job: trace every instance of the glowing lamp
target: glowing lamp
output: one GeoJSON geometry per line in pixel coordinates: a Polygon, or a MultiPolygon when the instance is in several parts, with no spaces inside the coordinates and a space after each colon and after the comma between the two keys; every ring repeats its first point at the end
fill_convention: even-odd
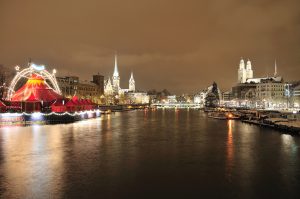
{"type": "Polygon", "coordinates": [[[31,116],[31,121],[39,121],[43,120],[43,114],[40,112],[34,112],[36,113],[32,113],[31,116]]]}

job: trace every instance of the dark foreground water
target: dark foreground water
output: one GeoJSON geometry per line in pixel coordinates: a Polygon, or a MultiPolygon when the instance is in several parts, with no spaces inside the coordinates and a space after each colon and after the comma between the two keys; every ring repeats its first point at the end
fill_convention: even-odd
{"type": "Polygon", "coordinates": [[[295,137],[267,129],[263,129],[236,121],[221,121],[208,118],[204,113],[194,110],[161,110],[157,111],[136,111],[102,116],[101,118],[63,125],[56,125],[0,128],[0,197],[5,198],[193,198],[300,198],[300,137],[295,137]]]}

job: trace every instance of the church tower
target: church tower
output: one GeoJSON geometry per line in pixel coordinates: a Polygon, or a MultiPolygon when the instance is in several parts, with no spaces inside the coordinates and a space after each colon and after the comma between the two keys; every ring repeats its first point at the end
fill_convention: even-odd
{"type": "Polygon", "coordinates": [[[245,63],[243,59],[241,58],[238,71],[238,83],[245,83],[246,81],[246,74],[245,63]]]}
{"type": "Polygon", "coordinates": [[[134,93],[135,89],[135,81],[133,77],[133,73],[131,71],[131,76],[129,80],[129,91],[133,91],[134,93]]]}
{"type": "Polygon", "coordinates": [[[246,66],[246,80],[252,78],[253,78],[253,72],[251,62],[248,58],[248,60],[246,66]]]}
{"type": "Polygon", "coordinates": [[[115,60],[114,71],[112,79],[113,85],[113,89],[115,93],[119,93],[120,85],[120,78],[118,70],[117,61],[117,55],[115,55],[115,60]]]}
{"type": "Polygon", "coordinates": [[[113,93],[113,87],[111,83],[111,79],[109,78],[106,82],[104,88],[104,94],[107,95],[112,95],[113,93]]]}

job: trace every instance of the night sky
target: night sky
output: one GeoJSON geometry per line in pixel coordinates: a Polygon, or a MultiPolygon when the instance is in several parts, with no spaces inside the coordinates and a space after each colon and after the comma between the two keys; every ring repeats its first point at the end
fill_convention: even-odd
{"type": "Polygon", "coordinates": [[[277,59],[278,71],[286,80],[300,80],[300,0],[294,0],[90,0],[86,1],[78,0],[0,0],[0,64],[9,67],[13,67],[17,64],[24,65],[30,56],[34,62],[58,69],[58,75],[77,75],[83,79],[90,79],[92,75],[99,72],[105,76],[112,75],[114,54],[117,50],[119,57],[119,67],[122,88],[128,87],[128,81],[131,69],[133,71],[138,89],[145,90],[155,88],[159,90],[166,88],[172,92],[179,94],[188,92],[193,93],[201,90],[209,85],[215,80],[223,90],[229,89],[237,80],[237,70],[240,58],[251,59],[256,77],[273,74],[274,60],[277,59]]]}

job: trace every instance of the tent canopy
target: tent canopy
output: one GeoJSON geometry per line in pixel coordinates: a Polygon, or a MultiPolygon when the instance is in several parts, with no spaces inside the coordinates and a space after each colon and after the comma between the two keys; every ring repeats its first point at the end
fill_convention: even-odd
{"type": "Polygon", "coordinates": [[[62,99],[63,97],[57,93],[51,88],[47,85],[44,79],[40,76],[36,74],[32,74],[32,75],[24,85],[17,91],[16,91],[12,97],[11,101],[30,101],[28,102],[37,101],[50,102],[57,99],[62,99]]]}

